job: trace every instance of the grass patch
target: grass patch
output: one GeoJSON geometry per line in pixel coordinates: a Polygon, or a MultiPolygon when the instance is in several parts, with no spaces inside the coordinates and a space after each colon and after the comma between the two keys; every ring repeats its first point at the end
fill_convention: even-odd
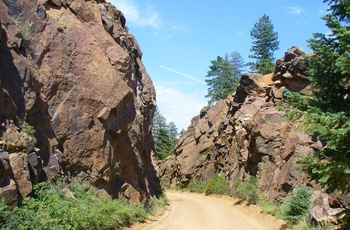
{"type": "Polygon", "coordinates": [[[260,197],[258,205],[262,208],[264,212],[272,215],[279,219],[283,219],[283,215],[282,213],[281,206],[279,205],[274,204],[268,201],[267,200],[266,198],[262,197],[260,197]]]}
{"type": "Polygon", "coordinates": [[[160,206],[167,202],[165,198],[157,199],[153,199],[146,205],[144,204],[136,206],[132,206],[127,203],[123,203],[117,200],[111,201],[104,197],[100,196],[97,189],[82,184],[76,183],[67,185],[60,182],[56,184],[44,182],[35,186],[35,194],[34,198],[25,198],[21,205],[22,206],[11,209],[1,202],[0,207],[0,229],[78,229],[119,229],[124,226],[128,226],[135,222],[142,222],[160,206]],[[67,187],[74,193],[74,197],[68,197],[62,188],[67,187]]]}

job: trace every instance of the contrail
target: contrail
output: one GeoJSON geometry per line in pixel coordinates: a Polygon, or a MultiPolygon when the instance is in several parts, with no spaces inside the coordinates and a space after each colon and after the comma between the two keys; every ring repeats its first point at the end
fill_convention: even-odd
{"type": "Polygon", "coordinates": [[[178,74],[184,76],[200,83],[206,85],[206,84],[205,82],[198,79],[192,76],[188,75],[184,73],[179,72],[173,69],[171,69],[161,65],[160,67],[167,70],[178,74]]]}

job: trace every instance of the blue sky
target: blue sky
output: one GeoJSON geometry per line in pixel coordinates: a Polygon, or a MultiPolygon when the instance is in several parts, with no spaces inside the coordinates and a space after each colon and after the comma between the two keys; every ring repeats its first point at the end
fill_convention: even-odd
{"type": "Polygon", "coordinates": [[[186,129],[190,122],[191,118],[199,114],[200,109],[207,104],[207,87],[205,83],[206,75],[210,65],[210,61],[231,52],[236,51],[240,53],[246,62],[250,61],[248,57],[252,43],[250,31],[258,20],[265,13],[269,16],[279,36],[280,49],[274,53],[276,58],[281,58],[287,50],[293,46],[297,46],[309,52],[306,40],[312,37],[312,33],[317,32],[328,33],[327,28],[321,18],[327,11],[327,5],[321,0],[231,0],[151,0],[147,1],[141,0],[110,0],[110,2],[123,12],[126,17],[129,32],[135,36],[143,52],[142,60],[155,85],[157,96],[157,105],[161,113],[166,117],[168,122],[173,121],[179,129],[186,129]]]}

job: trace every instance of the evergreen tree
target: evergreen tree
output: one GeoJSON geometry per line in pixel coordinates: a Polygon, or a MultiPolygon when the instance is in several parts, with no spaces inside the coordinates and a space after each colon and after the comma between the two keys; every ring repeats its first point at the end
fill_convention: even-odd
{"type": "Polygon", "coordinates": [[[238,82],[240,78],[243,73],[244,69],[244,61],[242,57],[238,52],[235,51],[230,54],[231,59],[229,60],[231,65],[233,69],[233,77],[236,82],[238,82]]]}
{"type": "Polygon", "coordinates": [[[173,148],[176,144],[178,140],[178,136],[179,136],[178,130],[174,122],[170,121],[172,122],[169,122],[168,127],[169,135],[170,137],[170,141],[173,148]]]}
{"type": "Polygon", "coordinates": [[[229,95],[233,93],[237,86],[240,76],[242,75],[244,64],[243,58],[241,56],[238,52],[233,52],[230,56],[226,54],[225,57],[218,56],[216,60],[212,60],[211,63],[210,69],[207,73],[207,78],[210,78],[205,80],[208,86],[208,94],[205,96],[209,98],[209,106],[220,100],[225,98],[229,95]]]}
{"type": "Polygon", "coordinates": [[[248,57],[255,59],[257,61],[248,63],[248,64],[253,72],[257,72],[263,74],[265,74],[273,72],[275,67],[274,60],[275,60],[274,55],[274,51],[278,50],[279,48],[278,33],[274,31],[274,27],[269,17],[265,13],[254,25],[253,29],[249,32],[253,40],[252,44],[253,44],[252,48],[249,50],[254,53],[248,57]]]}
{"type": "Polygon", "coordinates": [[[177,127],[176,126],[173,122],[167,123],[166,119],[160,112],[157,107],[154,117],[153,122],[153,126],[152,128],[155,145],[155,149],[157,158],[159,160],[165,159],[167,156],[171,155],[176,144],[178,139],[177,127]]]}
{"type": "Polygon", "coordinates": [[[322,150],[316,150],[315,156],[309,156],[301,158],[296,162],[302,164],[304,170],[308,172],[330,191],[336,190],[343,191],[348,190],[350,186],[350,79],[350,29],[349,24],[350,6],[349,1],[327,0],[323,2],[329,2],[330,8],[333,14],[329,14],[324,17],[326,24],[331,31],[330,35],[318,33],[314,34],[314,38],[309,40],[309,45],[316,55],[306,58],[306,63],[310,70],[310,79],[314,88],[312,97],[304,98],[297,94],[289,94],[289,98],[294,104],[294,108],[288,112],[294,118],[301,118],[303,122],[302,128],[310,135],[316,136],[326,144],[322,150]]]}

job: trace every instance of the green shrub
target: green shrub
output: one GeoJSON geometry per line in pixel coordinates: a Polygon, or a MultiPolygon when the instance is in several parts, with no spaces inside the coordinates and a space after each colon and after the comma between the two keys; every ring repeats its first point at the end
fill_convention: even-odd
{"type": "Polygon", "coordinates": [[[24,122],[22,126],[22,127],[21,131],[29,135],[33,135],[32,136],[36,133],[36,131],[34,127],[29,125],[28,123],[24,122]]]}
{"type": "Polygon", "coordinates": [[[257,203],[259,199],[258,188],[258,184],[255,177],[251,176],[250,176],[248,181],[237,180],[233,185],[231,195],[234,197],[245,200],[250,203],[252,204],[256,204],[257,203]]]}
{"type": "Polygon", "coordinates": [[[224,195],[228,195],[229,191],[229,186],[227,180],[223,177],[219,175],[215,174],[206,184],[205,186],[205,190],[204,190],[206,195],[213,194],[224,195]]]}
{"type": "Polygon", "coordinates": [[[4,226],[5,225],[8,218],[10,217],[11,213],[9,209],[5,203],[4,199],[1,199],[0,202],[0,226],[4,226]]]}
{"type": "Polygon", "coordinates": [[[68,186],[74,194],[74,198],[66,196],[62,189],[68,185],[61,182],[54,184],[48,182],[44,182],[35,186],[35,198],[25,198],[21,206],[15,208],[10,212],[8,208],[4,203],[0,203],[0,223],[3,229],[48,229],[48,225],[52,229],[75,229],[79,230],[88,229],[119,229],[123,226],[127,226],[134,222],[144,221],[151,210],[155,210],[154,205],[163,205],[165,201],[152,201],[148,206],[144,205],[132,206],[126,203],[122,203],[117,200],[109,200],[98,195],[98,191],[94,188],[78,183],[69,184],[68,186]]]}
{"type": "Polygon", "coordinates": [[[190,190],[188,191],[193,192],[204,193],[205,192],[205,188],[206,184],[202,179],[196,178],[192,178],[188,184],[186,188],[186,190],[190,190]]]}
{"type": "Polygon", "coordinates": [[[309,212],[311,206],[311,202],[310,198],[311,196],[309,190],[306,188],[298,188],[294,194],[290,197],[290,199],[285,202],[282,206],[282,211],[284,218],[285,219],[291,224],[295,224],[309,212]]]}

